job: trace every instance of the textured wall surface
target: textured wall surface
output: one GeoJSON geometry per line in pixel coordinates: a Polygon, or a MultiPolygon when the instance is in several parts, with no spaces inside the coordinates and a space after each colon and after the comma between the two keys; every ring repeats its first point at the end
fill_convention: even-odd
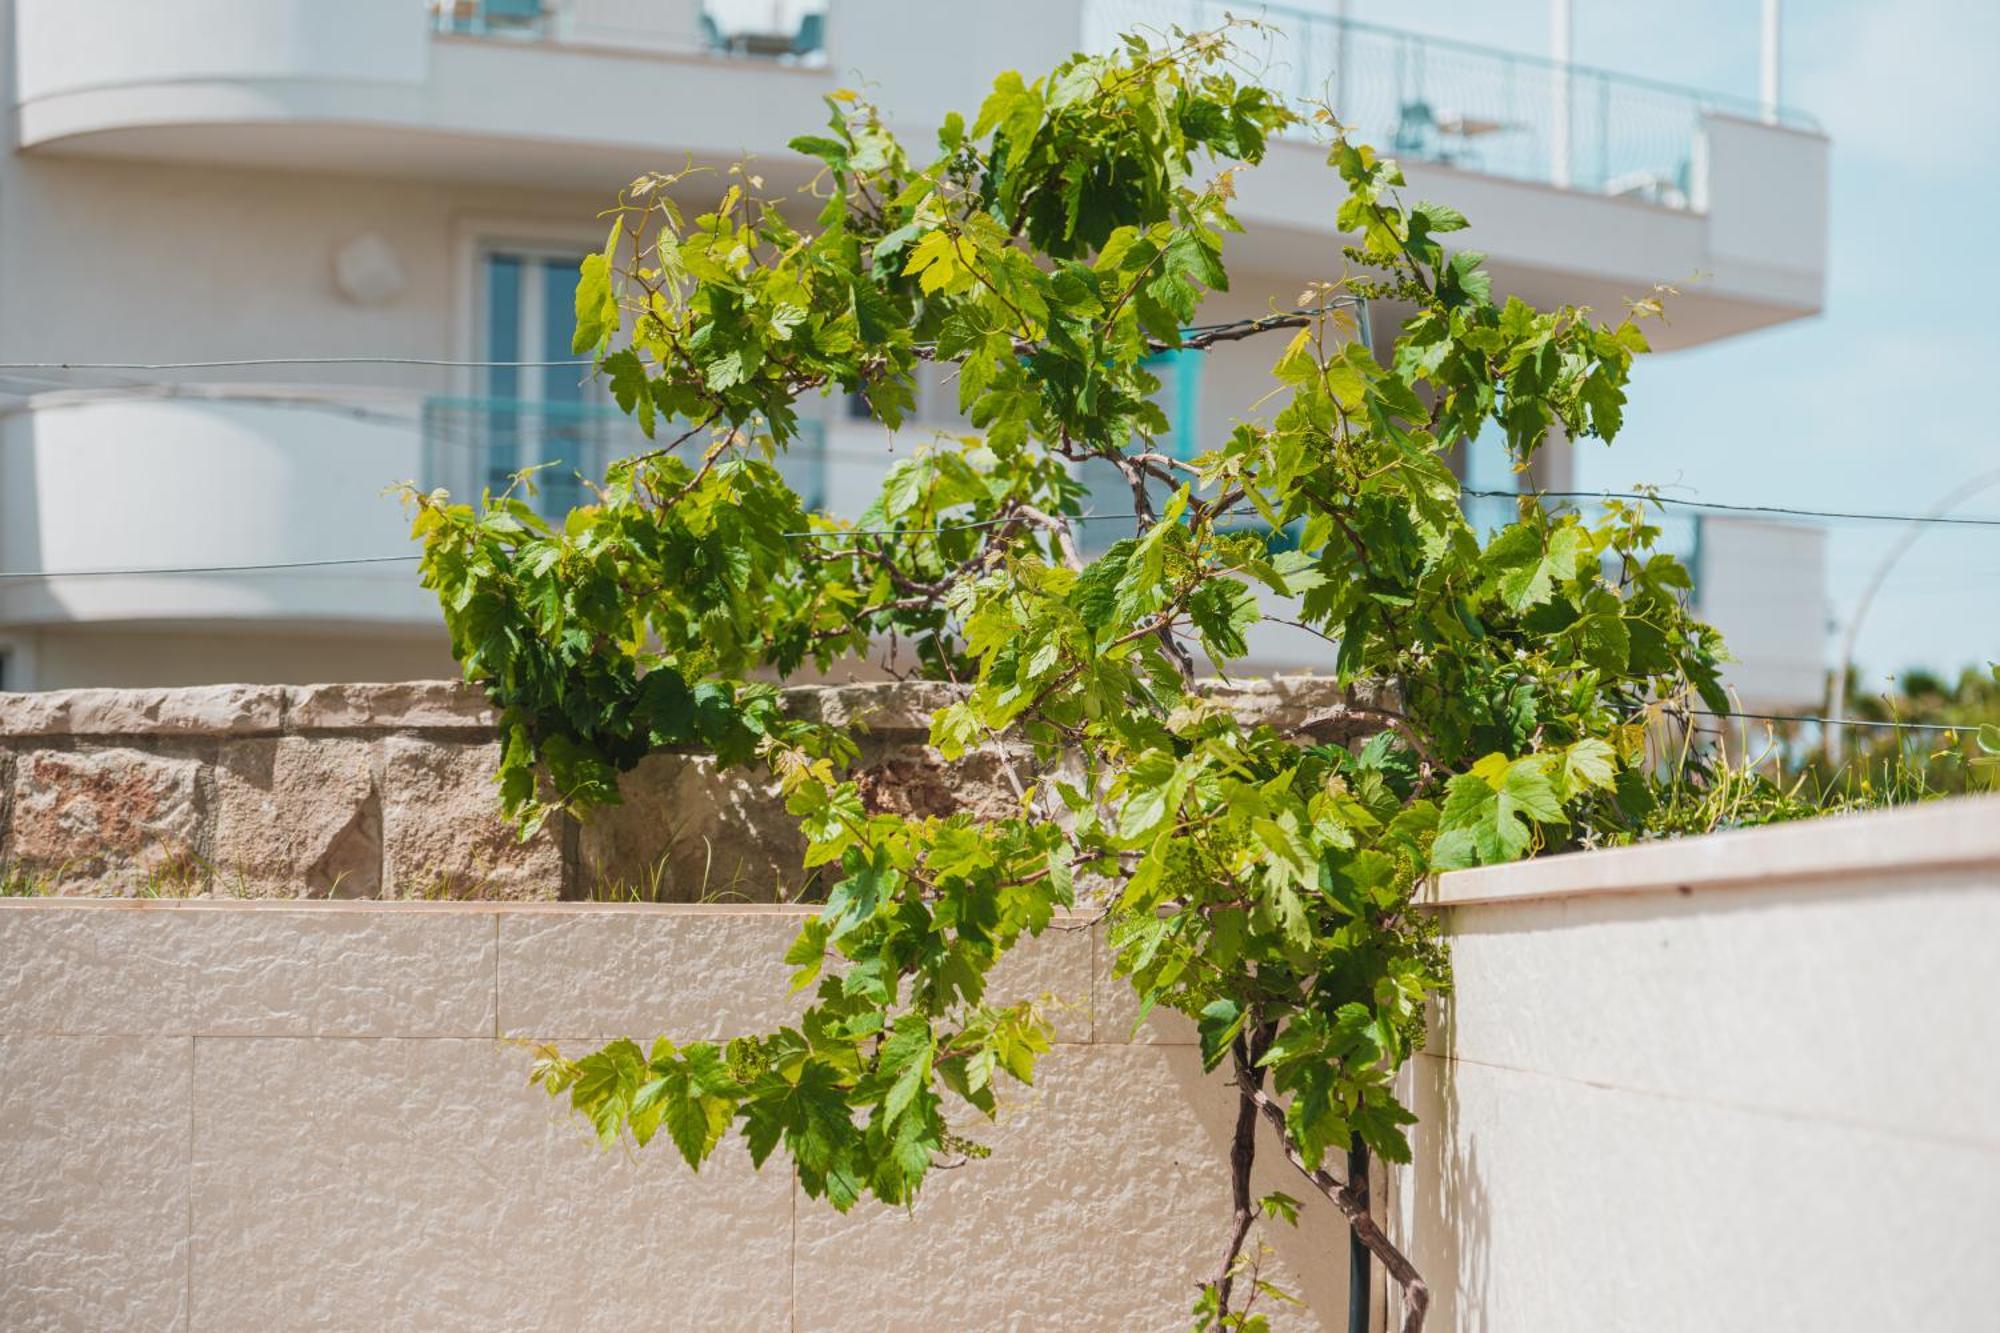
{"type": "Polygon", "coordinates": [[[1455,984],[1430,1047],[1410,1069],[1416,1168],[1397,1177],[1396,1221],[1436,1293],[1433,1327],[1474,1333],[1765,1330],[1823,1333],[1904,1328],[1970,1333],[1996,1328],[1992,1244],[2000,1232],[2000,852],[2000,798],[1987,797],[1447,875],[1438,886],[1453,950],[1455,984]]]}
{"type": "MultiPolygon", "coordinates": [[[[1010,1091],[996,1125],[966,1125],[994,1154],[937,1177],[911,1213],[864,1207],[842,1218],[798,1196],[781,1170],[756,1175],[732,1149],[694,1177],[665,1153],[600,1152],[581,1124],[524,1083],[531,1042],[726,1035],[782,1022],[791,1010],[780,955],[803,910],[785,906],[173,901],[0,899],[0,1328],[327,1328],[1174,1329],[1216,1252],[1225,1201],[1229,1089],[1203,1074],[1187,1026],[1157,1015],[1141,1024],[1096,932],[1067,921],[1007,961],[996,995],[1043,998],[1059,1035],[1035,1087],[1010,1091]]],[[[1992,1327],[1989,1250],[2000,1225],[2000,1012],[2000,801],[1990,798],[1446,876],[1437,892],[1454,946],[1456,989],[1408,1079],[1417,1163],[1377,1186],[1386,1217],[1433,1283],[1435,1330],[1972,1330],[1992,1327]]],[[[1345,1233],[1310,1202],[1302,1231],[1270,1228],[1268,1274],[1310,1298],[1286,1327],[1341,1326],[1345,1233]]],[[[1303,1191],[1265,1142],[1257,1190],[1303,1191]]]]}
{"type": "MultiPolygon", "coordinates": [[[[500,821],[493,775],[499,755],[493,716],[479,693],[453,681],[379,685],[249,686],[0,694],[0,868],[43,891],[83,895],[531,900],[574,898],[769,902],[796,896],[804,847],[762,767],[719,772],[702,756],[650,755],[621,780],[625,804],[596,811],[582,824],[558,819],[524,844],[500,821]]],[[[908,813],[1005,813],[1017,805],[999,754],[979,751],[949,766],[925,746],[930,714],[951,696],[942,684],[894,683],[798,687],[785,692],[792,711],[854,728],[862,748],[857,773],[871,807],[908,813]]],[[[1210,687],[1244,716],[1289,728],[1312,720],[1323,738],[1352,738],[1377,726],[1327,679],[1285,677],[1210,687]]]]}
{"type": "MultiPolygon", "coordinates": [[[[1134,1031],[1130,1003],[1098,1003],[1115,988],[1094,930],[1065,921],[1006,962],[999,998],[1045,997],[1059,1037],[1033,1088],[1010,1087],[997,1122],[960,1125],[994,1153],[937,1176],[909,1213],[864,1205],[843,1217],[798,1194],[782,1165],[757,1174],[734,1146],[692,1175],[663,1141],[644,1152],[599,1149],[584,1123],[526,1083],[531,1040],[720,1036],[781,1023],[791,1012],[781,954],[802,913],[789,907],[419,903],[252,903],[35,899],[0,903],[0,1329],[575,1329],[1178,1330],[1227,1226],[1228,1088],[1202,1073],[1189,1029],[1157,1019],[1134,1031]]],[[[1270,1227],[1266,1275],[1311,1298],[1309,1312],[1276,1311],[1280,1328],[1337,1328],[1344,1311],[1344,1232],[1310,1207],[1299,1231],[1270,1227]]],[[[1258,1187],[1304,1193],[1273,1166],[1258,1187]]]]}

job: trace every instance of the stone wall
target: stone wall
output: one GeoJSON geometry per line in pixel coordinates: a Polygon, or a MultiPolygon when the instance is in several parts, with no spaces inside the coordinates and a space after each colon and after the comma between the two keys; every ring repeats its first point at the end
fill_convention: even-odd
{"type": "MultiPolygon", "coordinates": [[[[645,1151],[599,1149],[586,1123],[525,1082],[536,1040],[580,1051],[617,1036],[703,1038],[770,1029],[796,1012],[782,955],[805,910],[781,906],[423,903],[275,903],[18,899],[0,901],[0,1328],[166,1330],[814,1330],[1184,1330],[1197,1283],[1213,1269],[1229,1220],[1230,1089],[1202,1070],[1190,1027],[1155,1015],[1137,1027],[1129,987],[1110,976],[1101,933],[1067,918],[1008,958],[992,979],[996,999],[1044,997],[1057,1035],[1032,1087],[1004,1084],[997,1123],[968,1112],[955,1126],[993,1153],[936,1175],[909,1212],[865,1203],[844,1216],[800,1194],[782,1158],[756,1173],[734,1139],[695,1175],[663,1136],[645,1151]]],[[[1300,1229],[1260,1224],[1265,1275],[1311,1302],[1303,1311],[1265,1302],[1283,1330],[1344,1328],[1345,1236],[1336,1216],[1309,1205],[1300,1229]]],[[[1256,1189],[1305,1195],[1266,1137],[1256,1189]]]]}
{"type": "MultiPolygon", "coordinates": [[[[0,860],[15,890],[111,896],[776,901],[799,893],[802,847],[775,791],[753,771],[718,772],[704,757],[663,753],[647,757],[623,782],[625,804],[596,812],[582,824],[559,819],[524,844],[498,818],[492,775],[499,759],[492,715],[479,693],[455,682],[250,686],[0,694],[0,860]]],[[[1003,812],[1016,805],[1000,754],[987,750],[949,766],[923,744],[931,712],[948,700],[950,688],[928,682],[790,689],[788,706],[798,713],[854,725],[861,738],[860,778],[866,798],[878,808],[920,813],[1003,812]]],[[[1244,714],[1291,728],[1311,718],[1332,719],[1320,734],[1343,738],[1374,729],[1367,717],[1346,712],[1331,681],[1300,677],[1213,687],[1244,714]]]]}

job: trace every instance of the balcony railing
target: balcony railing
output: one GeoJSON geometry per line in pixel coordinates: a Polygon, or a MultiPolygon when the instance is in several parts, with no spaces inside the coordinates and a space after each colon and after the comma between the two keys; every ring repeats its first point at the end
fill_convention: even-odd
{"type": "MultiPolygon", "coordinates": [[[[656,447],[631,418],[610,404],[438,396],[425,399],[422,411],[422,465],[425,489],[444,487],[458,499],[475,500],[482,491],[504,492],[524,469],[535,466],[533,504],[544,515],[558,520],[572,508],[592,501],[587,483],[601,482],[611,462],[656,447]]],[[[809,509],[822,506],[826,492],[827,451],[822,423],[806,419],[776,465],[809,509]]],[[[663,442],[677,433],[671,423],[661,423],[657,439],[663,442]]]]}
{"type": "MultiPolygon", "coordinates": [[[[1704,114],[1721,113],[1768,119],[1755,101],[1273,5],[1261,6],[1241,0],[1088,0],[1085,34],[1093,49],[1108,49],[1122,32],[1215,27],[1232,13],[1262,18],[1274,30],[1241,38],[1266,79],[1304,105],[1329,104],[1341,121],[1386,154],[1497,176],[1628,198],[1679,209],[1698,207],[1698,146],[1704,114]]],[[[1799,112],[1780,110],[1774,120],[1792,129],[1817,130],[1813,121],[1799,112]]]]}
{"type": "Polygon", "coordinates": [[[613,46],[637,50],[749,57],[815,65],[825,61],[825,18],[823,8],[805,5],[792,23],[774,27],[745,27],[730,21],[727,10],[693,0],[656,0],[648,4],[631,0],[425,0],[436,29],[444,33],[530,41],[613,46]]]}

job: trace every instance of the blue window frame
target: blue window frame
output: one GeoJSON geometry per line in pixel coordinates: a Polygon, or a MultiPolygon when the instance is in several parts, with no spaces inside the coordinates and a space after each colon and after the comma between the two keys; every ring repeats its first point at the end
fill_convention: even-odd
{"type": "Polygon", "coordinates": [[[524,467],[543,465],[536,475],[537,509],[558,517],[587,499],[581,478],[598,476],[617,437],[632,428],[588,378],[586,364],[568,365],[574,329],[574,297],[580,254],[511,248],[490,250],[482,256],[483,361],[524,363],[487,366],[479,399],[465,407],[482,457],[480,483],[498,493],[524,467]]]}

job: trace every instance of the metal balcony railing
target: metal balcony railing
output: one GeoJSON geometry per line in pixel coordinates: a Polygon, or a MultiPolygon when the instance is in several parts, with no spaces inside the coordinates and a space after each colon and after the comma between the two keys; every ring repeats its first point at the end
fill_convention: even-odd
{"type": "Polygon", "coordinates": [[[825,62],[825,10],[806,5],[793,23],[769,29],[734,25],[717,8],[692,0],[665,0],[639,5],[630,0],[424,0],[435,28],[444,33],[520,40],[624,47],[636,50],[749,57],[805,64],[825,62]]]}
{"type": "MultiPolygon", "coordinates": [[[[1327,104],[1358,136],[1388,155],[1682,209],[1697,207],[1698,149],[1703,115],[1715,112],[1767,120],[1755,100],[1689,89],[1657,81],[1373,25],[1288,7],[1231,0],[1087,0],[1086,36],[1093,49],[1110,49],[1122,32],[1214,28],[1232,14],[1265,20],[1273,30],[1242,34],[1247,54],[1264,78],[1303,105],[1327,104]]],[[[1775,122],[1796,130],[1818,129],[1803,113],[1780,109],[1775,122]]]]}
{"type": "MultiPolygon", "coordinates": [[[[534,477],[536,509],[556,520],[576,506],[592,502],[587,483],[601,482],[611,462],[648,450],[678,434],[672,423],[661,422],[655,440],[648,440],[635,421],[613,405],[589,402],[534,402],[496,398],[435,396],[425,400],[422,411],[422,466],[425,489],[444,487],[456,498],[475,501],[482,491],[504,492],[523,469],[544,464],[534,477]]],[[[809,509],[822,507],[826,491],[827,454],[823,424],[805,419],[786,451],[778,456],[777,467],[809,509]]]]}

